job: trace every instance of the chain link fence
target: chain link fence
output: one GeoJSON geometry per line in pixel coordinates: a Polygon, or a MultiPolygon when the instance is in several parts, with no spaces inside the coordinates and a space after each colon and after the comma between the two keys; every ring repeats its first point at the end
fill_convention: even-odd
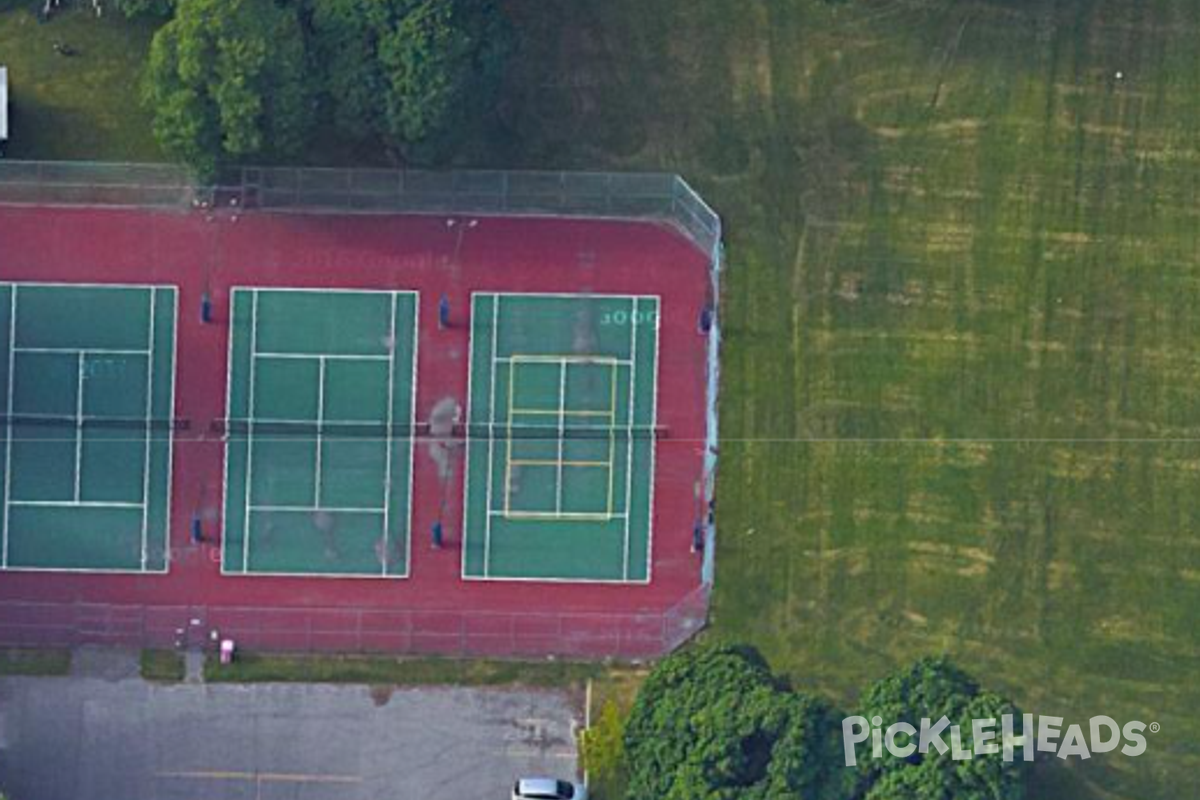
{"type": "Polygon", "coordinates": [[[222,207],[281,213],[479,214],[648,220],[672,225],[709,257],[710,299],[703,325],[707,326],[707,424],[703,487],[707,513],[701,522],[704,553],[701,585],[670,610],[643,614],[541,613],[241,607],[229,606],[195,607],[84,603],[0,602],[0,643],[69,645],[91,642],[172,646],[194,634],[193,629],[217,630],[253,648],[306,651],[400,652],[469,655],[539,655],[551,653],[567,657],[639,658],[668,653],[704,626],[714,570],[715,522],[712,510],[717,462],[720,327],[718,309],[723,260],[721,219],[683,179],[675,174],[488,170],[418,170],[239,167],[222,170],[215,185],[197,185],[184,168],[161,164],[19,161],[0,159],[0,204],[180,209],[222,207]]]}
{"type": "Polygon", "coordinates": [[[660,220],[674,225],[708,253],[720,239],[720,219],[680,176],[664,173],[565,172],[555,171],[348,169],[260,167],[241,167],[222,169],[214,186],[196,185],[184,168],[160,164],[18,161],[0,159],[0,199],[2,203],[147,207],[182,207],[217,204],[272,211],[382,213],[465,213],[511,215],[540,215],[660,220]]]}

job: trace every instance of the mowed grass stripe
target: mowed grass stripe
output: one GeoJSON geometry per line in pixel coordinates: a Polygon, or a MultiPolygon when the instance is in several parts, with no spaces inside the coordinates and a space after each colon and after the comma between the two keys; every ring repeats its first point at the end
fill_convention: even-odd
{"type": "Polygon", "coordinates": [[[520,18],[546,46],[526,49],[517,68],[536,89],[510,99],[527,158],[580,161],[608,151],[615,166],[676,167],[725,214],[729,237],[722,312],[725,328],[715,634],[758,643],[796,682],[852,702],[859,687],[909,658],[943,650],[1033,711],[1083,719],[1096,713],[1161,722],[1163,730],[1140,759],[1093,759],[1079,769],[1040,772],[1040,798],[1081,797],[1171,798],[1197,774],[1200,725],[1186,714],[1200,700],[1189,676],[1200,652],[1200,552],[1193,532],[1200,445],[1165,439],[1195,436],[1200,425],[1196,308],[1200,295],[1200,144],[1200,9],[1186,1],[1057,3],[1034,11],[989,4],[797,2],[750,9],[735,1],[642,7],[620,0],[520,18]],[[1150,439],[1140,443],[1078,441],[1111,437],[1150,439]],[[542,74],[567,76],[547,87],[542,74]]]}
{"type": "MultiPolygon", "coordinates": [[[[1165,2],[1138,13],[1107,2],[1077,16],[1028,19],[976,6],[938,23],[927,7],[896,7],[886,23],[850,25],[808,7],[806,20],[843,53],[837,61],[810,50],[799,64],[771,59],[774,69],[804,70],[803,94],[821,101],[813,126],[843,126],[851,132],[827,154],[845,170],[831,178],[817,162],[791,173],[796,185],[816,179],[804,209],[772,236],[766,192],[734,207],[725,313],[727,333],[715,631],[721,635],[750,636],[800,681],[851,700],[861,683],[916,655],[946,650],[1031,710],[1082,720],[1094,714],[1160,722],[1164,730],[1141,759],[1094,759],[1079,771],[1040,773],[1041,797],[1087,797],[1093,784],[1122,797],[1171,797],[1200,764],[1190,743],[1200,732],[1188,713],[1200,697],[1187,675],[1200,654],[1196,471],[1200,455],[1199,432],[1196,315],[1200,274],[1194,105],[1186,102],[1200,88],[1195,9],[1165,2]],[[937,67],[965,15],[971,18],[944,77],[937,67]],[[737,223],[763,226],[739,236],[737,223]]],[[[794,135],[810,149],[813,133],[794,135]]]]}

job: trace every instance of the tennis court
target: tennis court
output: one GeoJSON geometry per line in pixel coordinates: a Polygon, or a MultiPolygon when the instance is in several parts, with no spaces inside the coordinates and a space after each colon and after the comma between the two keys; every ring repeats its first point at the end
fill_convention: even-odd
{"type": "Polygon", "coordinates": [[[659,299],[645,296],[516,294],[473,294],[472,313],[467,465],[464,507],[463,577],[482,579],[648,582],[654,466],[659,299]]]}
{"type": "Polygon", "coordinates": [[[227,408],[228,441],[226,455],[223,571],[227,574],[274,574],[381,577],[405,577],[409,562],[412,448],[416,356],[417,296],[411,292],[233,288],[227,408]]]}
{"type": "Polygon", "coordinates": [[[0,283],[0,396],[5,404],[2,473],[3,493],[0,567],[9,570],[160,572],[167,570],[177,292],[174,287],[0,283]]]}

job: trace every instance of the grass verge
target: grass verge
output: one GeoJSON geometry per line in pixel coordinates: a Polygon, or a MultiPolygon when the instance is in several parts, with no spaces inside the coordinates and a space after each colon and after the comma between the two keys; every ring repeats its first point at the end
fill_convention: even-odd
{"type": "Polygon", "coordinates": [[[590,727],[581,732],[580,739],[581,762],[589,777],[589,796],[597,800],[621,800],[625,798],[628,779],[623,740],[624,726],[641,685],[649,673],[646,669],[613,668],[592,681],[590,697],[590,727]]]}
{"type": "Polygon", "coordinates": [[[205,679],[209,682],[251,683],[256,682],[294,682],[349,683],[412,686],[445,685],[474,686],[521,686],[545,688],[579,688],[586,679],[600,677],[605,669],[602,665],[567,662],[478,661],[432,658],[400,658],[376,656],[332,656],[243,653],[227,666],[210,658],[205,665],[205,679]]]}
{"type": "Polygon", "coordinates": [[[97,19],[88,7],[65,8],[45,23],[38,24],[33,3],[26,0],[0,0],[0,61],[8,68],[10,111],[10,134],[7,155],[13,158],[138,161],[161,161],[162,155],[152,135],[149,115],[140,107],[138,95],[139,73],[157,23],[127,20],[113,11],[97,19]],[[54,50],[56,42],[70,47],[76,54],[64,57],[54,50]]]}
{"type": "Polygon", "coordinates": [[[71,654],[69,650],[53,648],[0,648],[0,675],[47,676],[61,676],[69,673],[71,664],[71,654]]]}
{"type": "Polygon", "coordinates": [[[185,667],[183,655],[175,650],[150,649],[142,649],[140,656],[140,669],[142,678],[149,681],[168,682],[178,682],[183,680],[185,676],[185,667]]]}

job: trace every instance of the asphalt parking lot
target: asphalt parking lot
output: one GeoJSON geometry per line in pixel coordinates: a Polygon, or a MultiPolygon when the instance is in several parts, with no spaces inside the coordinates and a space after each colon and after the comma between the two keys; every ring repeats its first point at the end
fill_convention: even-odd
{"type": "Polygon", "coordinates": [[[241,685],[154,685],[133,677],[0,678],[0,786],[12,800],[364,800],[503,800],[516,776],[526,773],[573,777],[578,763],[574,734],[577,713],[567,696],[556,692],[438,688],[381,690],[363,686],[279,684],[241,685]]]}

